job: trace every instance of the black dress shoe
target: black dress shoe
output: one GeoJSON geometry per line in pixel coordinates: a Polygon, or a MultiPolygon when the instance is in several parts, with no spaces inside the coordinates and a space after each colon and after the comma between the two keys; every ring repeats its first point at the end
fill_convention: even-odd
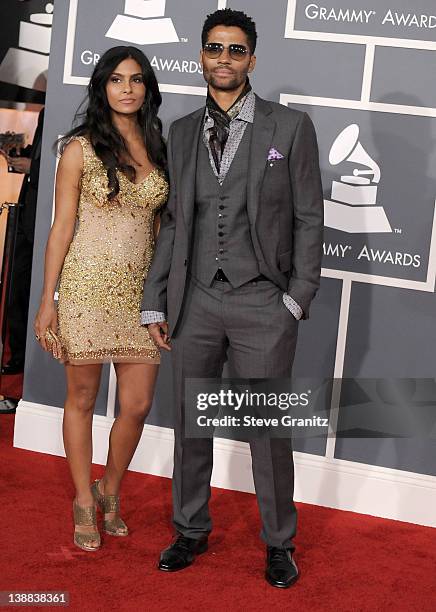
{"type": "Polygon", "coordinates": [[[297,566],[292,557],[292,550],[281,548],[267,546],[267,563],[265,575],[266,580],[273,586],[281,588],[286,588],[292,585],[297,579],[299,574],[297,566]]]}
{"type": "Polygon", "coordinates": [[[158,566],[160,570],[169,572],[181,570],[191,565],[197,555],[206,552],[208,548],[208,537],[206,536],[199,539],[190,538],[179,534],[174,543],[162,552],[160,558],[158,566]]]}
{"type": "Polygon", "coordinates": [[[11,414],[16,412],[16,408],[18,404],[18,400],[11,398],[4,398],[4,399],[0,401],[0,415],[3,414],[11,414]]]}
{"type": "Polygon", "coordinates": [[[24,371],[24,363],[25,362],[21,361],[10,360],[9,362],[4,365],[1,369],[1,374],[8,375],[13,375],[21,373],[24,371]]]}

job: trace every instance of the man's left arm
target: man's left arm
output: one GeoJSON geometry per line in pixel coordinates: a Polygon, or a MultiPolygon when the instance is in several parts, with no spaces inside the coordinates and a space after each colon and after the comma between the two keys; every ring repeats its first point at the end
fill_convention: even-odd
{"type": "Polygon", "coordinates": [[[283,297],[283,301],[296,318],[308,319],[310,304],[319,286],[322,257],[323,235],[323,196],[319,163],[318,147],[315,130],[312,122],[307,114],[303,113],[297,127],[289,158],[289,167],[293,197],[293,245],[291,275],[288,285],[287,293],[283,297]],[[301,318],[299,313],[298,306],[301,310],[301,318]]]}

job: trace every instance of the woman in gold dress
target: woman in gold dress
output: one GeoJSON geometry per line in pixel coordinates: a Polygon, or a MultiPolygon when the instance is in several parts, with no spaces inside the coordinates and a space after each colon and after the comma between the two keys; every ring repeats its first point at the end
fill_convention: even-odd
{"type": "Polygon", "coordinates": [[[129,530],[119,514],[119,493],[121,481],[139,442],[145,418],[151,405],[159,362],[159,351],[140,320],[140,302],[143,286],[152,258],[159,210],[166,202],[168,191],[166,176],[166,150],[157,113],[162,100],[151,64],[141,51],[133,47],[116,47],[106,52],[95,67],[88,89],[88,102],[82,123],[61,140],[61,156],[57,172],[55,217],[46,248],[44,284],[40,306],[34,325],[36,337],[44,349],[65,364],[67,387],[63,424],[64,445],[76,492],[73,503],[74,543],[84,550],[97,550],[101,543],[96,521],[96,506],[103,512],[105,532],[117,536],[126,536],[129,530]],[[113,362],[116,371],[120,411],[111,429],[107,463],[103,477],[90,485],[92,452],[92,417],[104,362],[113,362]],[[57,308],[53,297],[57,286],[59,295],[57,308]]]}

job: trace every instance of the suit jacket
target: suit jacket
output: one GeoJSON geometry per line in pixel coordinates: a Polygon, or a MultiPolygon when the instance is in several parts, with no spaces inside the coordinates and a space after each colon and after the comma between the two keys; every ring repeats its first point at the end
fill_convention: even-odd
{"type": "MultiPolygon", "coordinates": [[[[292,297],[303,308],[303,318],[308,318],[310,303],[319,287],[323,236],[323,199],[316,137],[313,125],[307,114],[257,97],[256,101],[247,182],[247,208],[251,236],[259,266],[259,271],[292,297]],[[268,161],[268,154],[272,147],[283,155],[282,159],[268,161]]],[[[168,139],[168,161],[170,185],[169,200],[162,213],[160,230],[152,263],[145,283],[141,309],[167,313],[170,334],[174,335],[181,312],[190,254],[194,210],[196,163],[204,112],[204,107],[172,123],[168,139]]]]}
{"type": "Polygon", "coordinates": [[[33,243],[34,235],[36,212],[38,190],[42,140],[44,119],[44,107],[39,113],[37,126],[32,145],[27,156],[31,158],[30,174],[24,176],[23,182],[18,201],[20,205],[19,216],[19,223],[28,241],[33,243]]]}

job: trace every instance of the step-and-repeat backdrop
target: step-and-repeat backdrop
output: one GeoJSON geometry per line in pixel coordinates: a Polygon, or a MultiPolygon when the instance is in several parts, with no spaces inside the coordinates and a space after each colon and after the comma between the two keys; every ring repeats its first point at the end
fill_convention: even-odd
{"type": "MultiPolygon", "coordinates": [[[[378,0],[322,0],[313,3],[306,0],[239,0],[233,3],[220,0],[57,0],[55,6],[35,246],[30,321],[36,312],[42,284],[44,247],[52,219],[53,189],[56,161],[51,147],[58,135],[68,131],[96,61],[107,48],[121,44],[135,44],[147,54],[156,72],[163,94],[161,114],[166,134],[171,121],[205,104],[205,87],[199,63],[200,33],[206,14],[227,6],[243,10],[254,18],[258,29],[257,66],[251,81],[257,94],[307,112],[313,120],[318,134],[325,201],[325,228],[322,282],[308,321],[301,322],[294,376],[309,378],[330,418],[330,436],[326,431],[295,440],[296,449],[310,455],[427,475],[436,475],[435,394],[436,301],[434,296],[436,261],[435,209],[436,188],[436,13],[433,0],[378,0]],[[333,385],[320,385],[324,379],[336,380],[333,385]]],[[[24,401],[41,406],[62,407],[65,389],[62,367],[40,351],[29,326],[24,401]]],[[[172,427],[171,371],[169,359],[164,355],[153,409],[148,424],[172,427]]],[[[95,413],[112,416],[117,411],[113,374],[107,365],[95,413]]],[[[41,49],[27,45],[26,53],[41,54],[41,49]]],[[[36,28],[30,17],[28,27],[36,28]]]]}
{"type": "Polygon", "coordinates": [[[0,21],[3,25],[0,40],[0,98],[4,107],[5,101],[43,104],[45,99],[46,82],[49,60],[54,4],[45,0],[28,0],[24,2],[16,0],[9,2],[3,2],[0,6],[0,21]]]}

